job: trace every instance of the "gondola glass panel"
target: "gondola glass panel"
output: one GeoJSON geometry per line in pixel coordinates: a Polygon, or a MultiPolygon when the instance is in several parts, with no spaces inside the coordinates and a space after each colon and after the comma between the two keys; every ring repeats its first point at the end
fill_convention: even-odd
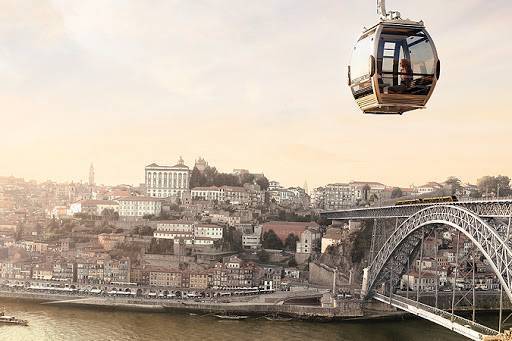
{"type": "Polygon", "coordinates": [[[374,31],[360,38],[360,39],[356,44],[353,51],[349,76],[352,92],[356,100],[357,99],[372,94],[373,92],[370,73],[371,69],[369,56],[373,54],[374,44],[374,31]]]}
{"type": "Polygon", "coordinates": [[[435,57],[434,48],[428,37],[423,30],[419,29],[410,30],[409,32],[402,30],[399,32],[387,31],[384,29],[380,38],[377,59],[377,65],[378,81],[380,92],[387,95],[396,94],[427,97],[433,84],[435,68],[435,57]]]}

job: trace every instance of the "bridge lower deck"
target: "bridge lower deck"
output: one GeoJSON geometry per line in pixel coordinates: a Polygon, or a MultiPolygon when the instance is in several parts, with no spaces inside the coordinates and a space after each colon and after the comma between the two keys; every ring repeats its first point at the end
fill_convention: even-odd
{"type": "Polygon", "coordinates": [[[500,333],[495,330],[480,324],[456,315],[453,315],[447,311],[435,308],[413,300],[397,295],[393,295],[390,297],[377,293],[372,296],[376,300],[390,305],[425,319],[449,329],[472,340],[484,340],[484,336],[494,336],[500,333]]]}

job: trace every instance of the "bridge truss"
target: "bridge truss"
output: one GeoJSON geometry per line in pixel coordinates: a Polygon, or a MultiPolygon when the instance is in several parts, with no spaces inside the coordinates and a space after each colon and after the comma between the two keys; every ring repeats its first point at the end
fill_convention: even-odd
{"type": "MultiPolygon", "coordinates": [[[[512,208],[512,200],[497,200],[493,201],[470,201],[464,202],[377,207],[325,212],[321,214],[326,218],[333,220],[364,220],[373,219],[372,241],[370,253],[369,266],[364,270],[362,295],[367,298],[372,297],[380,301],[394,302],[390,298],[395,296],[394,306],[435,322],[477,341],[482,339],[483,335],[495,335],[499,332],[475,323],[474,255],[472,256],[473,264],[473,279],[472,298],[473,316],[472,325],[466,321],[458,321],[454,314],[456,283],[457,277],[463,271],[459,264],[459,239],[461,234],[467,237],[485,258],[501,284],[500,317],[499,331],[501,332],[503,292],[512,302],[512,242],[511,238],[512,208]],[[426,236],[436,234],[439,228],[452,227],[458,232],[455,277],[453,281],[453,294],[451,314],[437,308],[437,281],[436,285],[436,307],[425,306],[419,302],[419,290],[416,290],[417,304],[412,309],[407,297],[401,301],[394,293],[398,288],[401,278],[410,268],[410,261],[423,254],[423,242],[426,236]],[[446,319],[447,313],[451,317],[446,319]]],[[[471,290],[458,301],[466,299],[471,290]]],[[[421,281],[421,266],[419,282],[421,281]]]]}

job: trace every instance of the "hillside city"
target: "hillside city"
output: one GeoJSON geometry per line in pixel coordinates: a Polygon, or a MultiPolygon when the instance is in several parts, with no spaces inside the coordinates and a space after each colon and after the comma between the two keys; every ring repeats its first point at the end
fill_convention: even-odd
{"type": "MultiPolygon", "coordinates": [[[[134,295],[152,298],[233,296],[292,290],[296,288],[332,288],[334,276],[336,290],[346,296],[356,294],[360,285],[362,268],[367,265],[372,222],[352,222],[345,224],[322,220],[318,212],[376,205],[393,205],[397,199],[456,194],[459,200],[474,200],[509,196],[511,180],[505,176],[485,176],[475,184],[463,184],[458,178],[450,177],[446,181],[405,188],[375,182],[355,181],[325,185],[309,191],[308,187],[283,187],[278,181],[244,169],[235,169],[230,173],[222,173],[200,157],[191,168],[180,158],[174,166],[165,166],[152,163],[144,168],[144,183],[137,186],[125,185],[95,185],[95,169],[91,163],[87,183],[65,183],[29,181],[11,176],[0,177],[0,285],[11,289],[67,291],[72,288],[90,294],[134,295]]],[[[462,273],[454,274],[456,263],[476,268],[476,283],[478,290],[494,290],[500,285],[483,257],[477,257],[470,240],[446,228],[443,232],[425,238],[422,262],[417,261],[401,279],[401,289],[430,291],[453,285],[463,291],[471,286],[470,278],[462,273]],[[419,268],[423,275],[418,278],[419,268]]]]}

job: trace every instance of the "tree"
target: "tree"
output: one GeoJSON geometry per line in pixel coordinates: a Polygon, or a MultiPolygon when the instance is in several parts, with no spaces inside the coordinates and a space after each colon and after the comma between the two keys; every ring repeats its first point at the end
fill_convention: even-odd
{"type": "Polygon", "coordinates": [[[452,176],[448,178],[444,183],[450,190],[451,195],[454,195],[462,191],[461,181],[459,178],[452,176]]]}
{"type": "Polygon", "coordinates": [[[290,233],[285,240],[284,247],[287,250],[295,252],[296,250],[296,244],[299,239],[295,234],[290,233]]]}
{"type": "Polygon", "coordinates": [[[369,198],[368,201],[372,203],[378,200],[379,199],[376,193],[372,193],[369,198]]]}
{"type": "Polygon", "coordinates": [[[277,249],[282,250],[283,248],[283,244],[282,242],[273,230],[268,230],[270,231],[265,232],[263,236],[262,244],[263,248],[268,249],[277,249]]]}
{"type": "Polygon", "coordinates": [[[365,184],[362,188],[362,196],[363,200],[367,202],[369,198],[369,194],[371,190],[371,187],[367,184],[365,184]]]}
{"type": "Polygon", "coordinates": [[[253,174],[245,173],[241,175],[240,179],[240,183],[242,186],[247,183],[249,184],[253,184],[255,179],[255,177],[253,174]]]}
{"type": "Polygon", "coordinates": [[[196,167],[194,167],[191,174],[190,181],[190,188],[201,187],[206,185],[207,184],[207,180],[205,175],[196,167]]]}
{"type": "Polygon", "coordinates": [[[269,180],[264,176],[263,176],[256,179],[256,183],[259,185],[261,190],[267,190],[269,186],[269,180]]]}
{"type": "Polygon", "coordinates": [[[150,243],[150,244],[148,252],[150,254],[174,254],[174,240],[172,239],[161,239],[153,238],[150,243]]]}
{"type": "Polygon", "coordinates": [[[498,197],[507,196],[511,194],[510,182],[510,178],[507,176],[498,175],[496,178],[497,186],[497,192],[496,192],[498,197]]]}
{"type": "Polygon", "coordinates": [[[477,184],[479,191],[487,196],[492,195],[498,197],[510,195],[511,191],[510,184],[510,178],[507,176],[503,176],[500,175],[496,176],[485,176],[477,180],[477,184]]]}
{"type": "Polygon", "coordinates": [[[146,226],[136,226],[132,231],[132,233],[137,234],[143,236],[153,236],[153,230],[150,226],[144,225],[146,226]]]}
{"type": "Polygon", "coordinates": [[[403,196],[403,192],[400,187],[397,187],[393,188],[393,189],[391,193],[391,197],[392,199],[399,198],[403,196]]]}
{"type": "Polygon", "coordinates": [[[101,213],[101,215],[106,224],[110,224],[110,222],[115,221],[119,219],[119,213],[117,212],[113,209],[105,208],[101,213]]]}

